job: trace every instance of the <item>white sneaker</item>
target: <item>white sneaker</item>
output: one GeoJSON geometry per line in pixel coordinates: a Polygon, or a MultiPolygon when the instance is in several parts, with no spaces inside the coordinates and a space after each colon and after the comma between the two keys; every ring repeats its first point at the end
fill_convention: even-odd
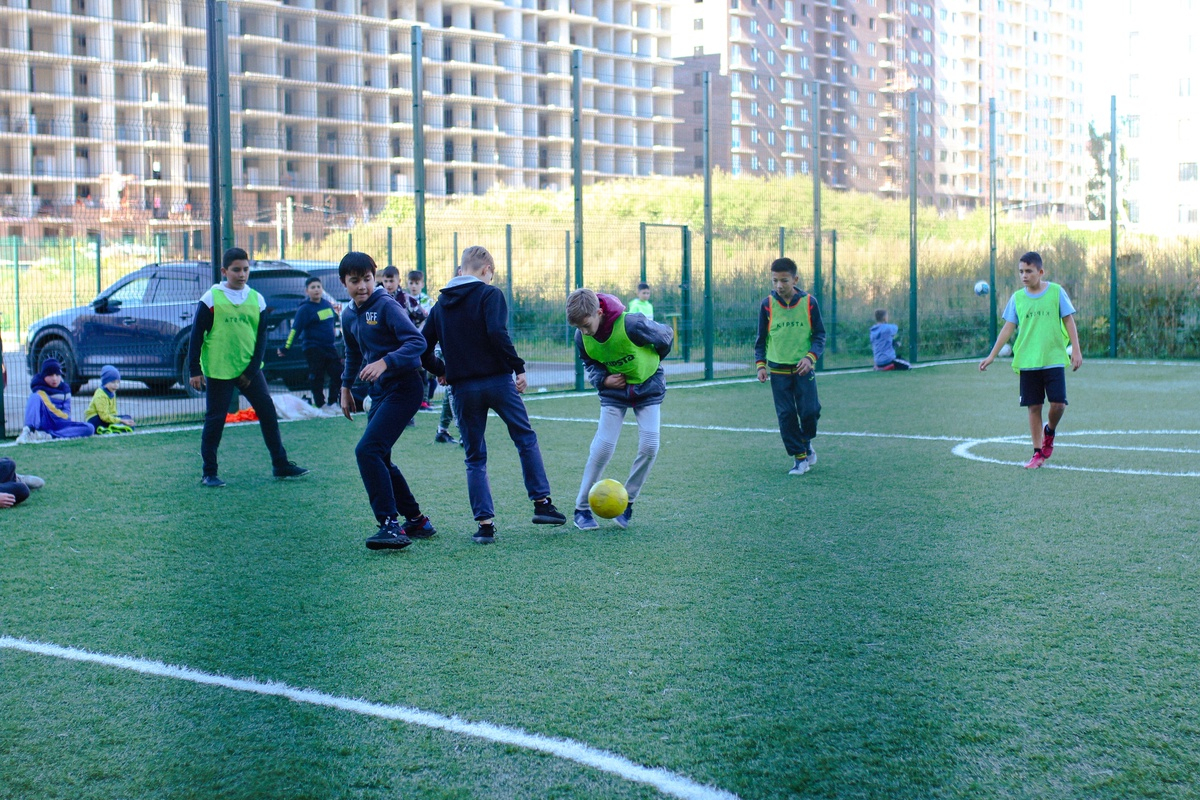
{"type": "Polygon", "coordinates": [[[796,459],[793,468],[789,470],[788,475],[803,475],[810,469],[809,462],[805,459],[796,459]]]}
{"type": "Polygon", "coordinates": [[[36,490],[44,487],[45,483],[44,479],[33,475],[28,475],[16,474],[17,481],[23,483],[31,490],[36,490]]]}
{"type": "Polygon", "coordinates": [[[817,463],[817,457],[814,449],[810,443],[809,447],[806,460],[808,465],[811,467],[817,463]]]}

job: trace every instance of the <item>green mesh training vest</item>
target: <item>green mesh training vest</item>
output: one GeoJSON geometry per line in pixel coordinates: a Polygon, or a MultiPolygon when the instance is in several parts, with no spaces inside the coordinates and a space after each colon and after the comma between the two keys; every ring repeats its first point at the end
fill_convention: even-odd
{"type": "Polygon", "coordinates": [[[608,371],[625,375],[628,382],[632,384],[642,384],[657,372],[661,360],[657,352],[653,347],[635,345],[629,338],[624,324],[626,314],[622,313],[614,323],[612,333],[606,342],[600,342],[592,336],[583,335],[582,339],[585,351],[588,356],[604,365],[608,371]]]}
{"type": "Polygon", "coordinates": [[[249,289],[245,301],[239,305],[233,304],[222,290],[214,289],[212,293],[213,301],[213,326],[204,336],[200,358],[203,375],[212,378],[230,380],[239,377],[250,364],[254,351],[260,319],[259,295],[254,289],[249,289]]]}
{"type": "Polygon", "coordinates": [[[1069,361],[1066,349],[1069,339],[1060,311],[1061,286],[1052,282],[1047,282],[1048,289],[1038,298],[1031,298],[1023,288],[1014,295],[1015,309],[1019,321],[1017,338],[1013,345],[1013,370],[1018,373],[1023,369],[1035,369],[1057,366],[1065,366],[1069,361]]]}
{"type": "Polygon", "coordinates": [[[801,297],[799,302],[790,308],[782,304],[772,292],[769,299],[769,319],[766,356],[768,362],[778,364],[796,364],[811,350],[812,332],[808,296],[801,297]]]}

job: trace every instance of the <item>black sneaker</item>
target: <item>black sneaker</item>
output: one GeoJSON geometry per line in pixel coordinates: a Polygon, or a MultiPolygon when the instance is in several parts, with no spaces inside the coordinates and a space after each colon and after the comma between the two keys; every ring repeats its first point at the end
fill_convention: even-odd
{"type": "Polygon", "coordinates": [[[630,523],[633,513],[633,503],[629,502],[625,510],[621,514],[614,518],[614,522],[622,529],[626,529],[630,523]]]}
{"type": "Polygon", "coordinates": [[[457,444],[459,443],[448,431],[439,429],[436,434],[434,439],[435,443],[442,443],[457,444]]]}
{"type": "Polygon", "coordinates": [[[366,540],[366,547],[371,550],[390,549],[402,549],[410,545],[412,541],[405,533],[396,520],[390,519],[381,524],[376,534],[366,540]]]}
{"type": "Polygon", "coordinates": [[[535,502],[535,506],[534,515],[531,521],[535,524],[560,525],[565,524],[566,518],[553,504],[549,497],[545,500],[540,502],[535,502]]]}
{"type": "Polygon", "coordinates": [[[477,531],[472,537],[474,542],[481,544],[492,544],[495,540],[495,524],[490,524],[486,525],[480,524],[477,531]]]}
{"type": "Polygon", "coordinates": [[[404,534],[413,539],[428,539],[434,536],[436,531],[428,517],[423,515],[416,519],[407,521],[401,526],[404,534]]]}
{"type": "Polygon", "coordinates": [[[308,474],[310,470],[296,465],[295,462],[288,461],[285,465],[273,467],[273,476],[281,479],[299,477],[308,474]]]}
{"type": "Polygon", "coordinates": [[[206,475],[202,477],[202,486],[209,488],[224,488],[227,484],[216,475],[206,475]]]}

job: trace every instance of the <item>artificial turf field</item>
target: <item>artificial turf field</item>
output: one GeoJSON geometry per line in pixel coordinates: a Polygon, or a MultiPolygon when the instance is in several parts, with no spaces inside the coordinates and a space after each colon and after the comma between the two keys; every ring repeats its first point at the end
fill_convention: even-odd
{"type": "MultiPolygon", "coordinates": [[[[514,451],[497,419],[489,425],[490,467],[500,529],[495,546],[474,545],[460,449],[432,443],[435,416],[423,413],[397,446],[396,459],[440,533],[397,553],[372,553],[362,546],[373,527],[352,454],[365,420],[328,419],[284,425],[290,456],[314,472],[300,481],[275,482],[256,426],[228,428],[221,449],[224,491],[199,488],[198,430],[0,449],[49,485],[0,519],[0,798],[478,798],[823,797],[1194,797],[1200,768],[1200,503],[1200,421],[1197,366],[1091,362],[1068,378],[1070,405],[1049,467],[1032,472],[1017,467],[1031,452],[1015,377],[1003,362],[980,375],[972,363],[934,366],[905,374],[822,374],[819,462],[807,476],[789,477],[767,388],[750,382],[669,389],[660,456],[628,531],[533,527],[514,451]],[[627,759],[610,772],[513,743],[355,712],[354,699],[514,729],[627,759]],[[84,651],[187,667],[186,679],[59,657],[84,651]],[[269,681],[345,700],[326,706],[254,693],[269,681]],[[655,788],[634,765],[672,772],[655,788]],[[196,683],[200,673],[242,680],[237,686],[196,683]],[[29,653],[29,642],[74,649],[67,653],[29,653]]],[[[597,399],[583,395],[530,400],[556,502],[569,510],[595,425],[597,399]]],[[[637,439],[628,426],[609,474],[623,480],[637,439]]]]}

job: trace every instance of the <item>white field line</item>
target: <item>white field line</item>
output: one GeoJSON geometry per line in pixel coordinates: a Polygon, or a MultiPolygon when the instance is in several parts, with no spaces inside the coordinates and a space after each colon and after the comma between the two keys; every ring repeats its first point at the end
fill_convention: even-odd
{"type": "MultiPolygon", "coordinates": [[[[1009,436],[964,441],[952,448],[952,454],[968,460],[1007,466],[1023,466],[1024,461],[1010,461],[982,456],[973,452],[973,448],[981,444],[998,444],[1025,445],[1024,436],[1009,436]]],[[[1047,462],[1040,468],[1079,472],[1141,476],[1174,477],[1194,478],[1200,476],[1199,471],[1169,471],[1115,468],[1098,468],[1059,464],[1047,462]]],[[[1074,435],[1094,435],[1118,433],[1136,433],[1141,435],[1164,434],[1196,434],[1200,432],[1194,431],[1152,431],[1118,432],[1091,431],[1074,433],[1074,435]]],[[[1163,450],[1155,448],[1115,448],[1111,449],[1158,452],[1163,450]]],[[[1199,452],[1194,450],[1164,451],[1169,452],[1199,452]]],[[[1075,447],[1082,445],[1069,445],[1075,447]]]]}
{"type": "Polygon", "coordinates": [[[405,706],[387,705],[331,695],[313,690],[295,688],[283,683],[234,678],[138,658],[100,654],[74,648],[36,642],[0,635],[0,648],[80,662],[97,664],[144,674],[262,695],[279,697],[303,703],[440,730],[544,753],[615,775],[628,781],[650,785],[666,795],[687,800],[737,800],[737,796],[724,790],[699,784],[692,780],[664,769],[641,766],[621,756],[573,740],[553,738],[528,733],[519,729],[482,722],[473,722],[405,706]]]}

